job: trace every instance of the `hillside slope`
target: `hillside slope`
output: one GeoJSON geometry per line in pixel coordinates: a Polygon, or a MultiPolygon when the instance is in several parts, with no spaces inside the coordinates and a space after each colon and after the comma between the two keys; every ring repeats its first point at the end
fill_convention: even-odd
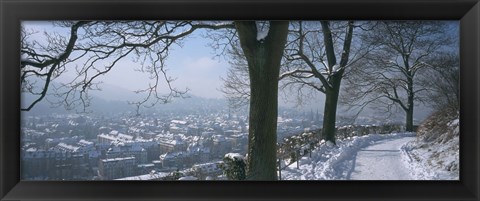
{"type": "Polygon", "coordinates": [[[455,110],[449,109],[445,109],[431,115],[420,125],[417,131],[417,138],[416,140],[406,144],[403,148],[407,154],[412,176],[428,180],[438,180],[459,180],[459,136],[460,132],[459,123],[459,113],[455,110]]]}

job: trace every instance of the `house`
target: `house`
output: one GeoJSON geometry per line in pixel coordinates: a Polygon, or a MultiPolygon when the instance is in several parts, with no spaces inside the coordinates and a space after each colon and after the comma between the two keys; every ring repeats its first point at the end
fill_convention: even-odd
{"type": "Polygon", "coordinates": [[[128,177],[132,176],[136,174],[136,171],[137,165],[135,157],[126,157],[124,158],[119,158],[103,159],[99,161],[99,163],[98,176],[103,180],[110,180],[119,178],[128,177]]]}

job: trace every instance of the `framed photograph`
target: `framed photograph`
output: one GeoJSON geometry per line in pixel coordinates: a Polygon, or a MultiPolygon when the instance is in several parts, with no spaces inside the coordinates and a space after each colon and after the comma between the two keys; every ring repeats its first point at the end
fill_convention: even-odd
{"type": "Polygon", "coordinates": [[[480,4],[477,0],[399,1],[220,1],[216,0],[186,1],[132,1],[128,0],[70,1],[0,1],[0,62],[0,148],[0,200],[257,200],[365,200],[370,199],[393,200],[479,200],[479,134],[480,20],[480,4]]]}

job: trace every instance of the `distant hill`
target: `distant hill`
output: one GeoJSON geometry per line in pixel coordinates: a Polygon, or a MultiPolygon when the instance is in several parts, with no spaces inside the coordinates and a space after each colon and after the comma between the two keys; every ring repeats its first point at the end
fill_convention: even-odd
{"type": "MultiPolygon", "coordinates": [[[[117,113],[122,112],[135,111],[135,106],[128,104],[128,101],[136,101],[141,100],[142,96],[131,91],[123,88],[107,84],[101,84],[102,91],[94,90],[90,91],[90,96],[92,97],[91,104],[86,110],[88,112],[90,111],[96,113],[117,113]]],[[[155,106],[155,110],[164,111],[182,110],[180,111],[198,110],[225,109],[227,105],[226,99],[204,98],[192,95],[188,95],[188,98],[175,98],[170,103],[164,104],[160,103],[155,106]]],[[[82,107],[75,108],[74,110],[66,110],[63,106],[55,107],[49,102],[46,100],[51,100],[56,101],[55,97],[47,95],[45,99],[38,103],[31,111],[25,112],[25,114],[35,115],[39,115],[53,113],[63,114],[68,113],[74,113],[78,111],[83,111],[82,107]]],[[[31,103],[38,97],[31,94],[24,93],[21,97],[21,101],[24,106],[31,103]]]]}

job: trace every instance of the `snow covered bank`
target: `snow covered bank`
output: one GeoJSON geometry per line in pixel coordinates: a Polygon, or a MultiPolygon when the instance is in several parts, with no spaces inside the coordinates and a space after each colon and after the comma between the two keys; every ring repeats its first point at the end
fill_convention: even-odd
{"type": "MultiPolygon", "coordinates": [[[[438,125],[425,128],[420,128],[419,131],[424,132],[428,132],[430,136],[422,136],[415,141],[410,142],[405,145],[402,148],[404,159],[408,163],[413,177],[424,180],[459,180],[459,118],[450,121],[440,120],[440,122],[437,117],[437,124],[443,124],[440,130],[438,125]]],[[[429,124],[428,120],[425,124],[429,124]]]]}
{"type": "Polygon", "coordinates": [[[297,170],[297,164],[295,163],[281,171],[282,176],[281,180],[344,180],[348,178],[353,166],[356,153],[361,149],[377,142],[381,140],[402,138],[415,136],[415,133],[395,133],[393,134],[373,134],[357,137],[358,136],[346,138],[345,140],[337,141],[337,145],[334,146],[330,144],[323,143],[316,149],[312,152],[312,156],[311,158],[307,156],[301,158],[298,162],[299,167],[297,170]]]}

